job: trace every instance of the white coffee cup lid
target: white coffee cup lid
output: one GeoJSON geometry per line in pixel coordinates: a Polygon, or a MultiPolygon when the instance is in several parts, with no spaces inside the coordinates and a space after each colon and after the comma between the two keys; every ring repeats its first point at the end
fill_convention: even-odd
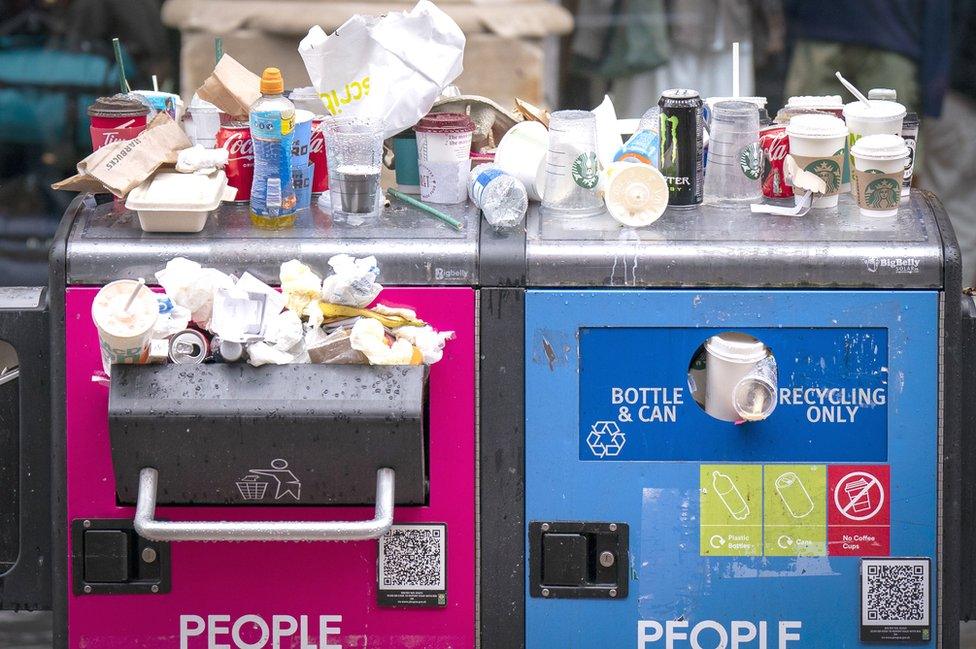
{"type": "Polygon", "coordinates": [[[869,100],[869,105],[865,105],[863,102],[857,101],[844,105],[844,116],[848,119],[852,117],[867,121],[885,121],[895,119],[903,119],[906,114],[906,110],[905,106],[897,102],[882,100],[869,100]]]}
{"type": "Polygon", "coordinates": [[[861,137],[852,147],[851,154],[859,158],[877,160],[896,160],[909,156],[909,149],[901,136],[890,134],[878,134],[861,137]]]}
{"type": "Polygon", "coordinates": [[[823,114],[801,114],[792,117],[786,127],[787,135],[809,138],[834,138],[848,135],[848,129],[844,121],[835,116],[823,114]]]}
{"type": "Polygon", "coordinates": [[[827,107],[839,108],[843,108],[843,98],[839,95],[824,95],[822,96],[795,96],[788,98],[787,106],[791,108],[829,108],[827,107]]]}
{"type": "Polygon", "coordinates": [[[751,336],[745,334],[733,332],[727,332],[710,337],[706,344],[707,352],[724,360],[734,362],[757,362],[765,358],[767,351],[765,345],[751,336]]]}

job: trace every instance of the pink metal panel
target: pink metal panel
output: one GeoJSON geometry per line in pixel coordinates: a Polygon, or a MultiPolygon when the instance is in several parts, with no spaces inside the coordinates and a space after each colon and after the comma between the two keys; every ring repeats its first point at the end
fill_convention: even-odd
{"type": "MultiPolygon", "coordinates": [[[[208,632],[186,638],[185,649],[268,649],[380,648],[469,649],[474,647],[475,515],[475,292],[467,288],[386,288],[380,298],[384,304],[412,307],[438,330],[455,330],[456,338],[448,343],[443,360],[432,367],[430,375],[430,494],[428,507],[397,507],[394,523],[434,522],[447,524],[447,606],[436,609],[405,609],[376,606],[376,541],[341,543],[215,543],[181,542],[172,545],[172,591],[162,595],[74,595],[68,583],[68,638],[72,649],[180,648],[181,616],[224,616],[209,620],[208,632]],[[275,646],[273,634],[262,644],[260,626],[247,620],[240,628],[241,644],[235,644],[229,631],[239,617],[259,615],[271,629],[280,628],[281,642],[275,646]]],[[[89,314],[96,287],[72,287],[66,295],[67,500],[68,522],[81,518],[133,518],[133,508],[117,506],[107,421],[108,388],[91,382],[91,375],[100,368],[97,334],[89,314]]],[[[216,507],[159,507],[158,518],[197,520],[324,520],[372,518],[372,507],[216,507]]],[[[184,626],[196,628],[195,619],[185,618],[184,626]]]]}

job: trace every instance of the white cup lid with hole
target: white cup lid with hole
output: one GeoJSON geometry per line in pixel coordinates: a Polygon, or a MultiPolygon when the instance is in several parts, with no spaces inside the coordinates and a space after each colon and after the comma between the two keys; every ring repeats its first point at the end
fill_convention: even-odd
{"type": "Polygon", "coordinates": [[[864,121],[887,121],[895,119],[903,119],[906,114],[906,110],[905,106],[897,102],[882,100],[869,100],[867,105],[860,101],[849,103],[844,106],[844,115],[846,119],[854,118],[864,121]]]}
{"type": "Polygon", "coordinates": [[[816,139],[820,138],[827,139],[847,136],[848,128],[842,119],[831,115],[821,114],[801,114],[792,117],[786,127],[786,133],[792,136],[816,139]]]}
{"type": "Polygon", "coordinates": [[[708,354],[729,362],[740,363],[754,363],[766,357],[767,353],[766,345],[749,335],[735,332],[727,332],[710,337],[706,343],[706,349],[708,354]]]}
{"type": "Polygon", "coordinates": [[[859,158],[875,160],[897,160],[909,156],[909,150],[904,140],[901,136],[890,134],[875,134],[860,138],[851,149],[851,154],[859,158]]]}

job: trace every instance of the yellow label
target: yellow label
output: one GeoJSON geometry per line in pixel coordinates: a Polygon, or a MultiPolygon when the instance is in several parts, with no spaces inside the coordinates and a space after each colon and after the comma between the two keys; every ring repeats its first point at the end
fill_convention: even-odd
{"type": "Polygon", "coordinates": [[[347,83],[341,88],[326,91],[320,93],[320,97],[331,115],[337,116],[343,112],[343,106],[348,105],[363,100],[369,95],[370,89],[370,78],[368,75],[359,80],[347,83]]]}

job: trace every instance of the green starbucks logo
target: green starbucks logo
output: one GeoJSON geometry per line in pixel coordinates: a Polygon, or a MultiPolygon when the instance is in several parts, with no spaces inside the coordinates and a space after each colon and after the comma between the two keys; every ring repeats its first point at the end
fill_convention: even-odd
{"type": "Polygon", "coordinates": [[[865,189],[865,202],[870,208],[880,210],[888,210],[897,208],[900,201],[901,183],[889,177],[885,177],[870,181],[865,189]]]}
{"type": "Polygon", "coordinates": [[[587,189],[594,189],[598,183],[599,163],[595,152],[587,152],[579,155],[575,160],[572,165],[571,171],[573,179],[578,186],[587,189]]]}
{"type": "Polygon", "coordinates": [[[755,142],[745,147],[740,151],[739,158],[740,167],[745,176],[753,180],[757,180],[761,175],[763,164],[763,158],[759,143],[755,142]]]}
{"type": "Polygon", "coordinates": [[[830,159],[819,159],[813,161],[805,167],[805,171],[813,173],[819,177],[825,182],[828,195],[838,193],[841,182],[841,166],[837,161],[830,159]]]}

